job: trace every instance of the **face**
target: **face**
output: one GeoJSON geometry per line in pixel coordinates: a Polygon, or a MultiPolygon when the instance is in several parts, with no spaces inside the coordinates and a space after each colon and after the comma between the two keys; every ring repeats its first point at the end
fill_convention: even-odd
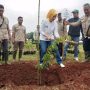
{"type": "Polygon", "coordinates": [[[18,21],[19,24],[22,24],[23,22],[23,18],[19,18],[18,21]]]}
{"type": "Polygon", "coordinates": [[[52,17],[50,21],[51,21],[51,22],[55,20],[57,15],[56,15],[52,17]]]}
{"type": "Polygon", "coordinates": [[[61,20],[62,18],[60,13],[58,16],[58,20],[61,20]]]}
{"type": "Polygon", "coordinates": [[[89,16],[90,14],[90,7],[88,6],[84,6],[84,12],[86,16],[89,16]]]}
{"type": "Polygon", "coordinates": [[[0,8],[0,16],[3,16],[4,9],[2,8],[0,8]]]}
{"type": "Polygon", "coordinates": [[[77,13],[73,13],[73,17],[75,18],[79,17],[79,14],[77,13]]]}

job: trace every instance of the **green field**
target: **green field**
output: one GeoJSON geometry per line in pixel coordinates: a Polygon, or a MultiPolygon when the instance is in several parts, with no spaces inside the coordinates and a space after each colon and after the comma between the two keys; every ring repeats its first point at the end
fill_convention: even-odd
{"type": "MultiPolygon", "coordinates": [[[[36,48],[36,45],[34,43],[33,45],[31,41],[27,41],[26,45],[25,43],[24,51],[28,51],[26,50],[30,51],[28,50],[32,51],[36,51],[36,53],[34,54],[23,55],[22,60],[29,61],[33,60],[31,61],[35,60],[39,60],[39,54],[36,48]]],[[[84,54],[82,45],[79,45],[79,61],[85,60],[84,59],[84,54]]],[[[66,56],[67,60],[70,60],[75,61],[73,59],[75,58],[73,57],[74,55],[75,54],[67,53],[67,58],[66,56]]],[[[9,62],[12,62],[13,60],[12,55],[9,55],[9,62]]],[[[14,50],[11,48],[14,46],[11,45],[10,51],[14,50]]],[[[18,62],[18,53],[17,55],[17,59],[16,59],[18,62]]],[[[71,50],[73,50],[72,48],[71,50]]]]}

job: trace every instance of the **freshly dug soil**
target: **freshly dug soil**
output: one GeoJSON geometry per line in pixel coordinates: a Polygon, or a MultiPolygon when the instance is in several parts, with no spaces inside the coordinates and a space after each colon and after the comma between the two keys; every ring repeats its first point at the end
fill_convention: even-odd
{"type": "Polygon", "coordinates": [[[61,68],[59,65],[55,64],[49,67],[49,69],[46,69],[41,72],[41,85],[42,86],[38,85],[38,72],[36,66],[37,62],[35,61],[31,61],[33,62],[21,62],[13,63],[9,65],[0,65],[0,90],[90,90],[90,63],[83,63],[69,62],[65,64],[66,66],[65,68],[61,68]]]}

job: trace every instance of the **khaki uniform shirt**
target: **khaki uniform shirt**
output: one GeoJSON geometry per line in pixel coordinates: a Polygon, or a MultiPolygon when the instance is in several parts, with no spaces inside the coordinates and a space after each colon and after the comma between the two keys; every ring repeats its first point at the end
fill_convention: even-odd
{"type": "Polygon", "coordinates": [[[7,31],[9,24],[8,18],[5,17],[2,18],[0,16],[0,24],[2,24],[2,25],[0,28],[0,41],[4,39],[9,39],[8,30],[7,31]],[[4,22],[3,19],[4,18],[4,22]],[[2,22],[3,22],[3,23],[2,23],[2,22]]]}
{"type": "Polygon", "coordinates": [[[60,38],[61,37],[67,34],[66,27],[67,26],[63,25],[63,21],[59,22],[58,20],[57,23],[57,27],[60,38]]]}
{"type": "MultiPolygon", "coordinates": [[[[84,16],[81,18],[81,23],[82,23],[83,32],[85,37],[86,36],[87,31],[90,24],[90,16],[89,17],[84,16]]],[[[88,33],[90,37],[90,30],[89,31],[88,33]]],[[[90,28],[89,29],[90,29],[90,28]]]]}
{"type": "Polygon", "coordinates": [[[22,25],[20,26],[19,24],[15,24],[12,28],[12,30],[15,34],[15,41],[21,41],[25,42],[26,34],[25,36],[26,32],[26,28],[22,25]]]}
{"type": "Polygon", "coordinates": [[[33,35],[34,40],[38,40],[39,35],[37,30],[36,30],[33,35]]]}

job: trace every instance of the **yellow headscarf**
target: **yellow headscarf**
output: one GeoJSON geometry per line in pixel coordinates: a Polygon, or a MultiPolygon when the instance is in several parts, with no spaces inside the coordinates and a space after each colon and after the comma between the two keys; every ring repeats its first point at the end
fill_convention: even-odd
{"type": "Polygon", "coordinates": [[[50,9],[47,15],[47,17],[50,21],[53,17],[53,16],[57,15],[57,11],[54,9],[50,9]]]}

